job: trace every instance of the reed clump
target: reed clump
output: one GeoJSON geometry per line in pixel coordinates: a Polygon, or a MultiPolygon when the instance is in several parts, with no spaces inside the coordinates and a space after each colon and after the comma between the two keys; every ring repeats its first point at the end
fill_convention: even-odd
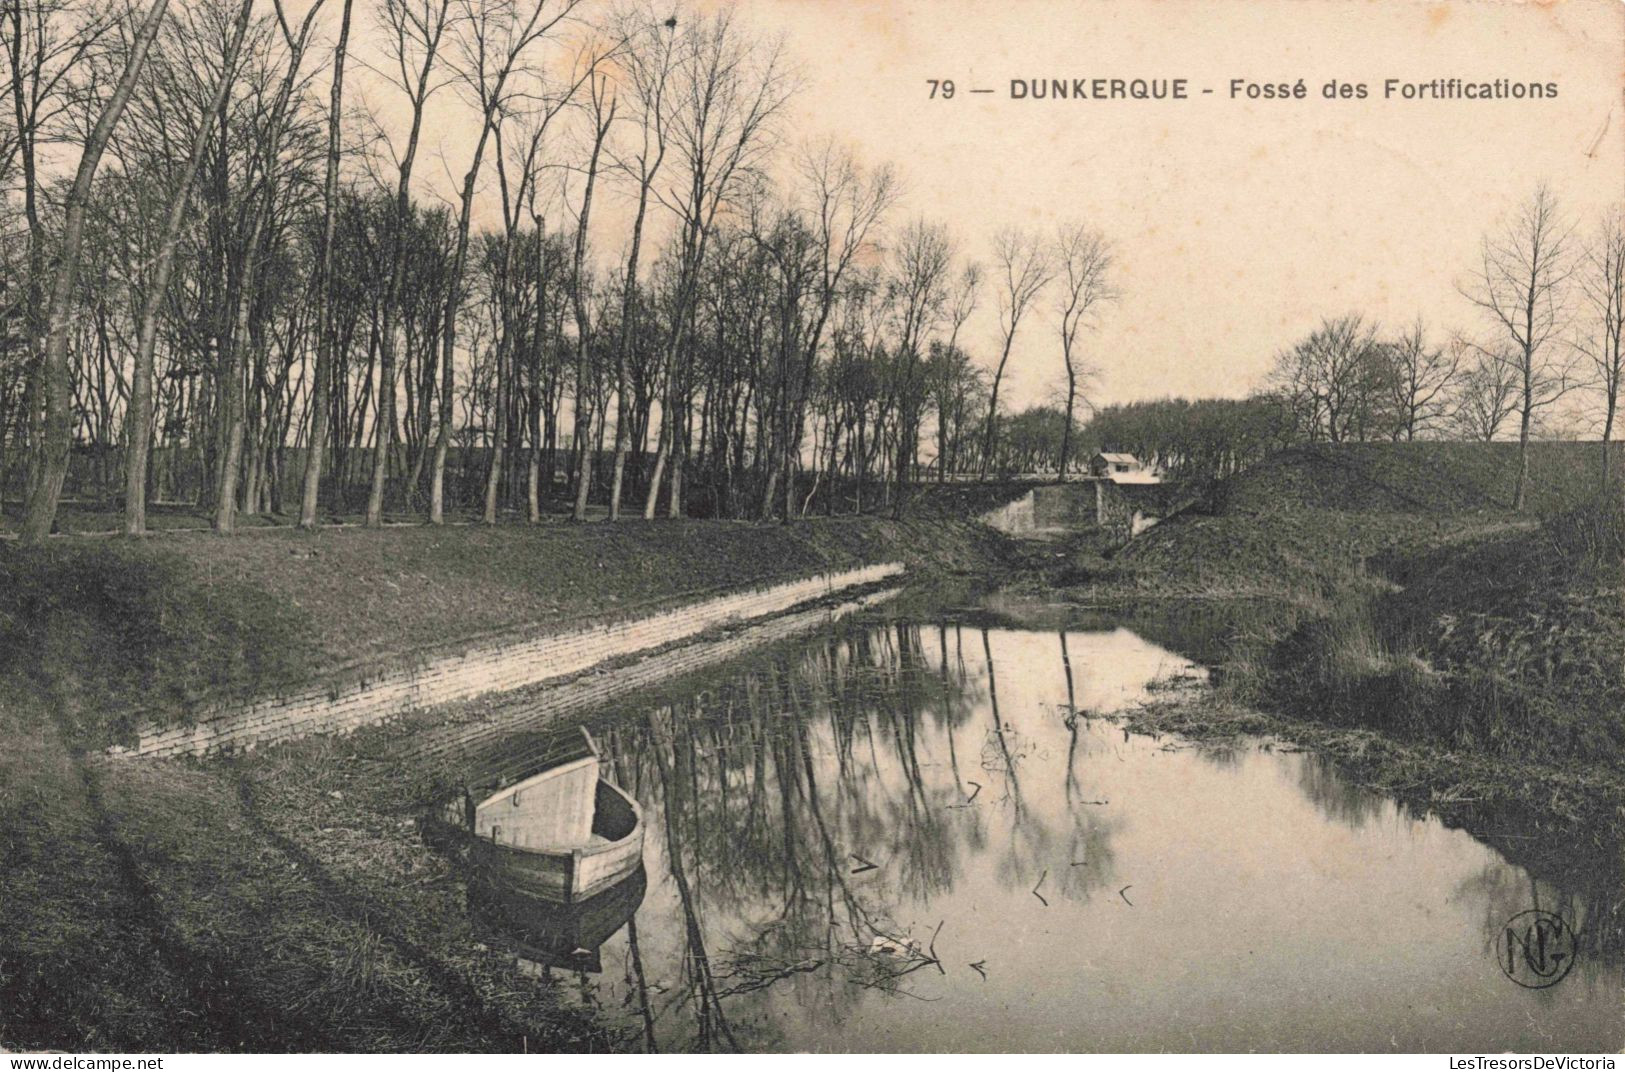
{"type": "Polygon", "coordinates": [[[1502,529],[1467,542],[1391,557],[1383,565],[1394,582],[1389,588],[1345,586],[1328,613],[1303,615],[1249,645],[1232,680],[1243,696],[1335,725],[1368,727],[1405,738],[1429,740],[1510,757],[1615,762],[1625,753],[1625,603],[1621,600],[1625,541],[1618,501],[1601,500],[1545,519],[1537,529],[1502,529]]]}

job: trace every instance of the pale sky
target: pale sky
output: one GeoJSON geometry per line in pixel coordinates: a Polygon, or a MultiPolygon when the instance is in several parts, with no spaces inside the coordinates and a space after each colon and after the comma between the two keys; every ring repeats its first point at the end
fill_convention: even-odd
{"type": "MultiPolygon", "coordinates": [[[[836,135],[868,163],[892,162],[907,192],[889,220],[897,226],[916,214],[947,223],[966,253],[988,262],[990,236],[1007,224],[1052,231],[1060,221],[1081,220],[1104,231],[1116,246],[1119,300],[1084,346],[1101,371],[1095,401],[1113,402],[1175,394],[1236,396],[1259,385],[1275,353],[1328,316],[1357,310],[1396,326],[1423,314],[1439,340],[1479,322],[1454,285],[1471,271],[1481,234],[1545,180],[1588,231],[1604,206],[1625,193],[1625,5],[1616,0],[1565,0],[1543,5],[1456,0],[1006,0],[739,0],[741,15],[764,33],[782,32],[805,83],[792,108],[789,138],[836,135]],[[1187,78],[1190,100],[1011,100],[1011,78],[1187,78]],[[1384,100],[1383,80],[1453,79],[1557,83],[1558,96],[1542,100],[1384,100]],[[1230,79],[1306,84],[1305,100],[1232,100],[1230,79]],[[1326,100],[1321,86],[1331,78],[1368,84],[1366,100],[1326,100]],[[954,100],[928,100],[930,78],[954,80],[954,100]]],[[[1048,397],[1062,377],[1051,291],[1019,334],[1004,389],[1014,409],[1048,397]]],[[[419,167],[425,183],[448,193],[466,165],[467,114],[442,106],[428,133],[427,150],[447,156],[419,167]]],[[[994,292],[989,288],[961,343],[984,363],[998,356],[994,292]]],[[[624,216],[608,205],[593,226],[597,249],[612,256],[624,242],[624,216]]],[[[389,92],[373,83],[364,90],[376,109],[389,92]]]]}

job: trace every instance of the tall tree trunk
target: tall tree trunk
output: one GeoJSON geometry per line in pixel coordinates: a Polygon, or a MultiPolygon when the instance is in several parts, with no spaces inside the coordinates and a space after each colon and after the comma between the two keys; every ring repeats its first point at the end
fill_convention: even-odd
{"type": "Polygon", "coordinates": [[[1517,481],[1513,508],[1515,512],[1522,512],[1526,505],[1528,476],[1529,471],[1527,431],[1521,430],[1520,434],[1517,481]]]}
{"type": "MultiPolygon", "coordinates": [[[[572,521],[585,522],[593,474],[594,451],[590,439],[593,417],[593,406],[587,406],[583,415],[582,399],[587,395],[584,376],[590,357],[589,345],[590,325],[586,309],[584,270],[584,257],[594,189],[601,151],[616,110],[613,100],[607,112],[595,111],[595,135],[586,175],[574,249],[571,295],[576,330],[577,369],[576,435],[581,449],[572,521]]],[[[593,95],[595,104],[601,100],[595,88],[593,95]]]]}
{"type": "Polygon", "coordinates": [[[859,515],[863,514],[863,495],[867,461],[865,437],[866,433],[865,421],[860,413],[856,426],[856,451],[854,460],[855,478],[855,502],[854,513],[859,515]]]}
{"type": "Polygon", "coordinates": [[[1603,488],[1607,489],[1611,481],[1611,457],[1610,444],[1616,417],[1617,395],[1610,390],[1606,400],[1605,418],[1601,441],[1601,480],[1603,488]]]}
{"type": "Polygon", "coordinates": [[[442,322],[441,357],[440,421],[437,429],[431,478],[430,524],[444,524],[444,473],[451,437],[454,414],[455,354],[457,319],[462,297],[462,279],[466,264],[471,223],[472,203],[485,148],[491,129],[491,114],[487,113],[469,170],[465,175],[461,192],[457,239],[447,286],[446,307],[442,322]]]}
{"type": "Polygon", "coordinates": [[[652,520],[655,516],[660,486],[669,453],[670,414],[668,410],[662,413],[662,425],[657,444],[656,457],[646,494],[643,514],[644,520],[652,520]]]}
{"type": "Polygon", "coordinates": [[[782,523],[787,526],[792,523],[796,514],[795,503],[795,490],[796,452],[787,441],[782,450],[782,474],[784,519],[782,523]]]}
{"type": "Polygon", "coordinates": [[[675,407],[674,424],[669,441],[667,517],[675,519],[683,517],[683,483],[687,450],[690,415],[685,402],[675,407]]]}
{"type": "Polygon", "coordinates": [[[1005,340],[1000,360],[997,366],[991,387],[988,412],[985,429],[983,455],[981,462],[981,479],[987,479],[992,464],[999,390],[1012,345],[1015,332],[1014,321],[1005,340]]]}
{"type": "Polygon", "coordinates": [[[527,502],[527,519],[530,524],[538,524],[541,520],[540,487],[541,451],[539,422],[533,409],[530,424],[530,441],[528,449],[526,482],[527,502]]]}
{"type": "Polygon", "coordinates": [[[624,474],[630,447],[626,393],[628,386],[628,355],[633,336],[634,318],[638,312],[637,283],[642,236],[653,177],[664,154],[663,146],[654,166],[641,178],[638,205],[633,224],[622,297],[620,321],[616,349],[617,396],[615,454],[609,501],[609,518],[611,522],[619,521],[624,481],[624,474]]]}
{"type": "Polygon", "coordinates": [[[316,357],[313,375],[311,427],[303,476],[299,527],[307,529],[316,528],[323,455],[328,434],[328,399],[332,375],[331,334],[333,289],[332,272],[339,160],[341,147],[341,119],[344,72],[353,0],[345,0],[334,60],[334,73],[330,98],[328,142],[324,183],[324,209],[322,243],[318,270],[320,291],[317,324],[316,357]]]}
{"type": "Polygon", "coordinates": [[[1060,480],[1065,482],[1069,458],[1076,397],[1076,372],[1069,351],[1065,356],[1067,380],[1067,396],[1061,448],[1058,470],[1060,480]]]}
{"type": "Polygon", "coordinates": [[[1532,375],[1531,368],[1533,355],[1525,358],[1524,368],[1523,404],[1520,409],[1518,464],[1513,510],[1521,513],[1525,509],[1529,469],[1528,450],[1532,419],[1533,400],[1532,375]]]}
{"type": "Polygon", "coordinates": [[[66,204],[61,241],[56,255],[41,380],[44,391],[42,437],[32,466],[38,477],[30,480],[21,532],[24,542],[42,543],[51,532],[68,467],[72,436],[72,376],[68,351],[71,308],[76,287],[86,212],[96,171],[113,131],[131,95],[168,6],[168,0],[155,0],[140,26],[120,80],[87,139],[66,204]]]}
{"type": "Polygon", "coordinates": [[[391,239],[391,270],[382,308],[382,328],[380,333],[378,403],[375,407],[376,444],[364,524],[368,527],[381,527],[394,415],[394,384],[395,330],[409,253],[406,232],[411,215],[410,183],[421,135],[425,103],[429,93],[429,81],[445,22],[447,5],[441,5],[438,26],[425,52],[422,65],[418,72],[416,92],[412,95],[412,119],[406,147],[400,162],[395,202],[394,227],[391,239]]]}
{"type": "Polygon", "coordinates": [[[609,497],[609,521],[615,522],[620,520],[620,507],[624,484],[624,477],[630,442],[627,426],[628,420],[628,406],[624,395],[626,379],[624,357],[620,357],[617,364],[617,381],[621,386],[617,389],[616,426],[613,464],[609,497]]]}
{"type": "Polygon", "coordinates": [[[153,381],[158,322],[165,299],[191,191],[207,147],[214,117],[223,105],[235,73],[237,59],[252,11],[253,0],[243,0],[224,55],[220,77],[207,111],[202,113],[186,162],[172,192],[160,242],[159,252],[142,306],[126,422],[125,535],[138,536],[145,532],[148,461],[152,435],[153,381]]]}
{"type": "MultiPolygon", "coordinates": [[[[275,174],[281,135],[313,21],[324,0],[317,0],[308,10],[297,37],[289,40],[288,68],[279,85],[263,141],[257,148],[259,169],[264,188],[256,194],[251,187],[249,198],[258,198],[259,204],[250,204],[252,223],[248,238],[242,247],[243,265],[238,287],[235,323],[230,335],[228,352],[222,355],[222,409],[224,414],[220,468],[217,480],[214,527],[220,534],[230,534],[235,530],[236,492],[244,438],[245,408],[244,392],[250,351],[257,353],[263,342],[253,330],[253,301],[263,252],[260,247],[274,212],[275,174]]],[[[249,502],[251,512],[258,504],[249,502]]]]}
{"type": "Polygon", "coordinates": [[[663,471],[670,465],[673,484],[670,497],[669,516],[680,517],[681,450],[682,446],[676,426],[682,380],[678,363],[686,338],[686,331],[695,296],[697,268],[703,258],[705,233],[702,227],[698,238],[692,236],[698,224],[686,223],[689,233],[685,235],[683,259],[666,352],[667,390],[662,412],[662,432],[654,468],[646,495],[644,519],[653,519],[663,471]]]}
{"type": "Polygon", "coordinates": [[[445,343],[442,356],[442,379],[440,395],[440,418],[436,435],[431,473],[430,512],[430,524],[441,525],[444,521],[444,475],[451,434],[454,400],[452,396],[454,381],[454,369],[451,356],[453,349],[452,343],[445,343]]]}
{"type": "Polygon", "coordinates": [[[214,529],[224,535],[235,531],[236,498],[245,427],[245,377],[247,369],[246,350],[252,343],[250,330],[253,292],[256,285],[260,241],[270,206],[255,209],[255,222],[245,246],[244,268],[238,290],[234,325],[226,341],[226,353],[221,356],[221,451],[216,483],[214,529]]]}
{"type": "Polygon", "coordinates": [[[25,458],[25,501],[31,497],[40,473],[33,456],[41,449],[43,433],[43,356],[47,332],[46,299],[43,288],[49,239],[38,209],[38,182],[36,156],[37,112],[31,115],[26,103],[32,98],[25,82],[27,64],[22,53],[24,6],[19,1],[6,5],[11,31],[7,44],[18,153],[22,173],[23,209],[28,228],[27,285],[24,297],[23,318],[26,343],[21,426],[28,453],[25,458]]]}
{"type": "Polygon", "coordinates": [[[919,419],[912,414],[912,404],[905,399],[900,409],[896,461],[896,472],[894,476],[895,496],[892,503],[892,515],[894,519],[902,519],[906,496],[905,481],[909,475],[917,448],[919,419]]]}
{"type": "Polygon", "coordinates": [[[491,445],[491,460],[486,483],[482,519],[487,524],[495,524],[498,517],[498,499],[503,472],[504,452],[508,432],[507,421],[507,405],[502,396],[507,358],[505,344],[497,347],[497,363],[495,393],[496,397],[496,423],[491,445]]]}

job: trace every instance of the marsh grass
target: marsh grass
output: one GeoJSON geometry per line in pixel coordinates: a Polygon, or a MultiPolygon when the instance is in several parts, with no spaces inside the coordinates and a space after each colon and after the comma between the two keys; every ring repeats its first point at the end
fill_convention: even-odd
{"type": "Polygon", "coordinates": [[[1625,752],[1625,614],[1619,582],[1624,553],[1618,505],[1602,502],[1548,519],[1538,528],[1501,528],[1467,541],[1388,556],[1388,566],[1404,584],[1343,584],[1328,609],[1315,613],[1299,600],[1276,628],[1243,640],[1224,676],[1240,697],[1336,725],[1369,727],[1404,738],[1474,747],[1492,755],[1617,763],[1625,752]]]}

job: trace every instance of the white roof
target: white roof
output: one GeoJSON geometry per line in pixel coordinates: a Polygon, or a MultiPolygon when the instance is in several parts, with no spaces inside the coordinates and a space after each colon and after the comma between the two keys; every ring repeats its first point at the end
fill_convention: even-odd
{"type": "Polygon", "coordinates": [[[1138,464],[1138,460],[1135,455],[1129,453],[1109,452],[1101,452],[1095,456],[1111,462],[1123,462],[1133,464],[1138,464]]]}

